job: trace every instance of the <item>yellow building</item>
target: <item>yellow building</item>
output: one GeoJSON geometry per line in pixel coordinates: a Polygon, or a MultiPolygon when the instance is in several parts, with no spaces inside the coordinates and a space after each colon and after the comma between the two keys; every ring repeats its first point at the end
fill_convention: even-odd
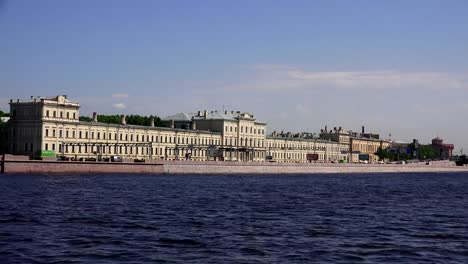
{"type": "Polygon", "coordinates": [[[351,158],[351,162],[358,162],[363,160],[367,160],[369,162],[374,163],[379,161],[379,157],[375,154],[379,148],[386,149],[391,145],[389,141],[379,139],[375,137],[367,137],[363,135],[359,137],[351,137],[350,148],[351,154],[352,152],[351,158]]]}
{"type": "Polygon", "coordinates": [[[274,134],[267,138],[267,156],[269,161],[276,162],[293,162],[297,163],[316,162],[333,162],[348,161],[348,153],[349,145],[337,142],[329,141],[318,139],[296,138],[274,134]],[[311,158],[314,154],[317,158],[311,158]]]}

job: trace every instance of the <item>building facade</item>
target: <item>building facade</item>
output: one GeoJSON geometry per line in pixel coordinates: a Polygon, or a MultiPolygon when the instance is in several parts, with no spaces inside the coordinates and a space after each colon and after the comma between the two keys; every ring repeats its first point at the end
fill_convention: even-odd
{"type": "Polygon", "coordinates": [[[97,122],[97,115],[94,113],[92,122],[84,122],[79,120],[80,103],[71,101],[64,95],[51,98],[32,98],[26,101],[10,100],[9,141],[8,151],[13,154],[40,157],[42,152],[53,152],[60,156],[75,159],[104,159],[114,156],[130,159],[155,159],[178,160],[188,159],[200,161],[211,160],[227,161],[276,162],[354,162],[359,160],[359,154],[368,154],[371,162],[377,161],[375,153],[379,147],[386,148],[389,142],[373,138],[366,138],[341,128],[336,128],[332,130],[322,129],[319,137],[309,133],[302,133],[294,135],[275,132],[268,136],[266,134],[267,124],[256,119],[252,113],[236,111],[199,111],[195,113],[180,113],[162,119],[167,127],[146,126],[128,125],[123,115],[120,124],[110,124],[97,122]]]}
{"type": "Polygon", "coordinates": [[[432,147],[437,158],[442,159],[449,159],[453,157],[454,144],[444,144],[443,139],[437,137],[433,139],[432,140],[432,147]]]}

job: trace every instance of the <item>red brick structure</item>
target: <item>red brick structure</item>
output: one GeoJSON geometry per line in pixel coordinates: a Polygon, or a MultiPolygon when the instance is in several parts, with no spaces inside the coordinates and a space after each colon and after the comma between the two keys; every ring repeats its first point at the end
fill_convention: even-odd
{"type": "Polygon", "coordinates": [[[443,139],[442,139],[438,137],[433,139],[432,140],[432,147],[435,153],[437,158],[444,159],[448,159],[452,158],[453,154],[454,145],[452,144],[443,144],[443,139]]]}

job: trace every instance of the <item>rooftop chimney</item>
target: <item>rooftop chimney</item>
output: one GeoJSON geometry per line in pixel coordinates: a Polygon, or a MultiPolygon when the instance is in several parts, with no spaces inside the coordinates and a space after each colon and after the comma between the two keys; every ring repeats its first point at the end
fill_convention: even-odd
{"type": "Polygon", "coordinates": [[[201,116],[201,111],[198,111],[197,116],[201,117],[199,116],[201,116]]]}
{"type": "Polygon", "coordinates": [[[93,112],[93,122],[97,122],[97,113],[95,112],[93,112]]]}
{"type": "Polygon", "coordinates": [[[121,123],[122,125],[126,125],[126,116],[124,113],[121,117],[121,123]]]}
{"type": "Polygon", "coordinates": [[[175,128],[175,124],[174,120],[170,120],[170,128],[175,128]]]}
{"type": "Polygon", "coordinates": [[[207,117],[207,110],[204,110],[204,113],[203,115],[206,119],[207,117]]]}
{"type": "Polygon", "coordinates": [[[192,130],[196,130],[196,123],[193,119],[190,124],[192,130]]]}
{"type": "Polygon", "coordinates": [[[153,127],[155,126],[155,123],[154,125],[155,121],[154,117],[151,117],[150,120],[150,126],[153,127]]]}
{"type": "Polygon", "coordinates": [[[365,132],[365,128],[366,127],[362,126],[362,134],[366,133],[365,132]]]}

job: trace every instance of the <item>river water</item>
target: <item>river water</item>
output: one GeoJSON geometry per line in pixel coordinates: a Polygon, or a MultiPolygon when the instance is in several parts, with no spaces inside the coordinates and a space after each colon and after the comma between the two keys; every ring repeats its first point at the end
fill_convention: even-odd
{"type": "Polygon", "coordinates": [[[445,173],[421,174],[243,175],[38,175],[0,175],[0,263],[318,263],[468,263],[468,173],[445,173]]]}

